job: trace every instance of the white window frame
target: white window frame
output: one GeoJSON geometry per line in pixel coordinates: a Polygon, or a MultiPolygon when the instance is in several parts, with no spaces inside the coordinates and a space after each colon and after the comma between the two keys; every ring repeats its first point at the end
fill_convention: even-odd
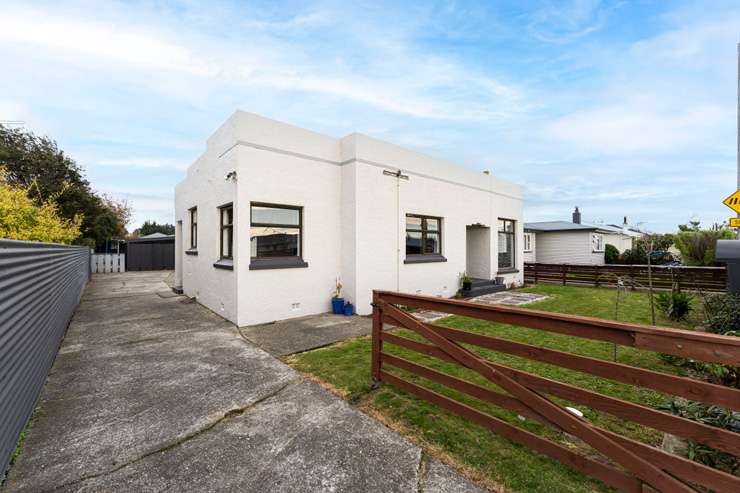
{"type": "Polygon", "coordinates": [[[605,252],[604,247],[604,238],[602,234],[598,233],[591,233],[592,252],[597,253],[605,252]]]}
{"type": "Polygon", "coordinates": [[[523,235],[523,251],[526,253],[531,253],[532,251],[532,247],[531,243],[532,237],[532,233],[526,233],[526,231],[523,235]]]}

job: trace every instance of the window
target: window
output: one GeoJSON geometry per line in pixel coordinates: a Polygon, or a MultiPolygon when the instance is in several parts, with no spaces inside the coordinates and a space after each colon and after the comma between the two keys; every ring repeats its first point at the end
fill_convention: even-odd
{"type": "Polygon", "coordinates": [[[192,207],[194,208],[189,209],[190,223],[190,249],[197,250],[197,207],[192,207]]]}
{"type": "Polygon", "coordinates": [[[498,266],[500,270],[511,270],[515,269],[515,221],[506,219],[498,219],[498,266]]]}
{"type": "Polygon", "coordinates": [[[410,263],[432,261],[445,261],[441,254],[442,226],[442,219],[438,217],[423,216],[419,215],[406,214],[406,263],[410,263]]]}
{"type": "Polygon", "coordinates": [[[302,259],[302,207],[257,203],[251,203],[251,212],[250,242],[251,258],[250,269],[297,267],[308,267],[302,259]]]}
{"type": "Polygon", "coordinates": [[[591,234],[592,248],[593,252],[603,252],[604,250],[603,235],[596,233],[591,234]]]}
{"type": "Polygon", "coordinates": [[[232,204],[226,204],[226,205],[219,207],[220,223],[220,259],[233,259],[233,208],[232,204]]]}
{"type": "Polygon", "coordinates": [[[531,233],[524,233],[523,238],[523,248],[524,252],[531,252],[532,250],[531,241],[532,237],[531,233]]]}

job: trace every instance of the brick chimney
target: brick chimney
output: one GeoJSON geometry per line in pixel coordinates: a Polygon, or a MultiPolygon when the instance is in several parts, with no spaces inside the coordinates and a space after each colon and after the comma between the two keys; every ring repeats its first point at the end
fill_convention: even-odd
{"type": "Polygon", "coordinates": [[[579,210],[578,206],[576,206],[574,211],[572,214],[572,222],[576,224],[581,224],[581,214],[579,210]]]}

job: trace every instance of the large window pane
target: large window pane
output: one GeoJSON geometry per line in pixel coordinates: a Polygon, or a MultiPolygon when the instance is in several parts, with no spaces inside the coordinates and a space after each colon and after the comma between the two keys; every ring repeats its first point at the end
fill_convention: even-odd
{"type": "Polygon", "coordinates": [[[406,217],[406,255],[441,255],[441,219],[439,218],[408,214],[406,217]]]}
{"type": "Polygon", "coordinates": [[[498,224],[498,267],[504,269],[513,269],[515,266],[515,220],[499,219],[498,224]]]}
{"type": "Polygon", "coordinates": [[[422,228],[422,217],[410,216],[406,215],[406,229],[411,230],[421,230],[422,228]]]}
{"type": "Polygon", "coordinates": [[[271,224],[287,226],[299,226],[300,217],[300,213],[298,209],[272,207],[266,206],[260,206],[252,205],[251,223],[271,224]]]}
{"type": "Polygon", "coordinates": [[[222,228],[222,239],[221,237],[222,244],[222,257],[228,258],[232,257],[232,247],[233,243],[232,238],[232,228],[222,228]]]}
{"type": "Polygon", "coordinates": [[[422,233],[413,231],[407,231],[406,236],[406,255],[415,255],[422,254],[422,233]]]}
{"type": "Polygon", "coordinates": [[[267,227],[252,226],[250,230],[250,240],[251,256],[255,258],[260,258],[298,256],[300,255],[300,232],[299,228],[267,227]]]}
{"type": "Polygon", "coordinates": [[[424,253],[429,254],[440,254],[440,242],[439,233],[435,233],[427,232],[425,241],[424,246],[424,253]]]}

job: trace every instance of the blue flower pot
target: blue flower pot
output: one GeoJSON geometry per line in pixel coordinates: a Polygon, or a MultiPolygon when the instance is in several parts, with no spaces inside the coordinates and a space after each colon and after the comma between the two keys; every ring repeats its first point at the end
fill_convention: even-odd
{"type": "Polygon", "coordinates": [[[335,314],[343,314],[344,312],[344,299],[342,298],[332,298],[332,312],[335,314]]]}
{"type": "Polygon", "coordinates": [[[350,316],[354,314],[354,306],[350,303],[346,303],[348,304],[345,304],[343,309],[344,311],[344,315],[346,316],[350,316]]]}

